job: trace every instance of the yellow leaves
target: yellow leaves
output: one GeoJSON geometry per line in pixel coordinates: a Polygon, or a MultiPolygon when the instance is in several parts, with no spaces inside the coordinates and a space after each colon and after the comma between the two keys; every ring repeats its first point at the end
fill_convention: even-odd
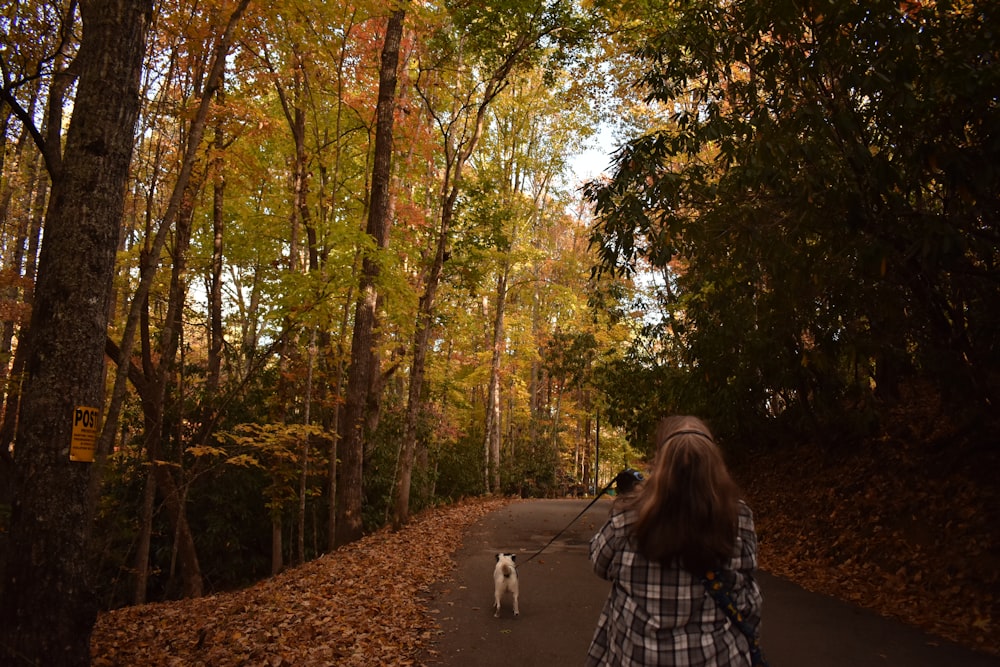
{"type": "Polygon", "coordinates": [[[222,448],[205,445],[199,446],[191,446],[186,449],[186,452],[191,455],[196,457],[209,456],[226,456],[226,451],[222,448]]]}
{"type": "Polygon", "coordinates": [[[263,467],[256,457],[246,454],[239,454],[241,455],[232,456],[226,459],[226,463],[242,467],[254,467],[263,468],[263,467]]]}
{"type": "Polygon", "coordinates": [[[985,632],[990,631],[993,626],[992,619],[988,616],[978,616],[973,620],[972,627],[985,632]]]}

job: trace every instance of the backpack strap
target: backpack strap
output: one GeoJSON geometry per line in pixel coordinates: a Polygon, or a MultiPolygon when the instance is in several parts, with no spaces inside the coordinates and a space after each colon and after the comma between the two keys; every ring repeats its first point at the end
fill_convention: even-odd
{"type": "Polygon", "coordinates": [[[745,635],[750,645],[751,665],[755,667],[769,667],[760,646],[759,636],[746,620],[736,606],[730,588],[725,584],[717,571],[711,570],[704,575],[701,580],[707,591],[726,615],[732,624],[745,635]]]}

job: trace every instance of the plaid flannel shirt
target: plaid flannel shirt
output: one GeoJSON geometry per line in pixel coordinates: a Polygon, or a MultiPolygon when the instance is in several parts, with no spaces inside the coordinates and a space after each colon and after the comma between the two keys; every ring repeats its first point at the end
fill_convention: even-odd
{"type": "MultiPolygon", "coordinates": [[[[630,534],[636,513],[613,508],[606,523],[590,541],[590,558],[596,574],[612,582],[612,587],[601,613],[587,657],[586,665],[699,667],[744,667],[750,665],[748,641],[738,628],[734,627],[706,590],[700,579],[678,566],[666,567],[648,560],[639,552],[630,534]]],[[[759,631],[762,597],[754,576],[757,563],[757,543],[751,509],[740,501],[738,535],[733,556],[722,575],[731,584],[733,599],[751,626],[759,631]]]]}

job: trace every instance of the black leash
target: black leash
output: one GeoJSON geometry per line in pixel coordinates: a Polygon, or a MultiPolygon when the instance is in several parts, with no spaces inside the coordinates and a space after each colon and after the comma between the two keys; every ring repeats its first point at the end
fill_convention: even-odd
{"type": "Polygon", "coordinates": [[[553,543],[559,537],[578,519],[598,501],[616,482],[617,478],[611,480],[607,486],[599,492],[589,504],[546,544],[532,555],[526,560],[516,566],[516,569],[529,562],[541,553],[553,543]]]}

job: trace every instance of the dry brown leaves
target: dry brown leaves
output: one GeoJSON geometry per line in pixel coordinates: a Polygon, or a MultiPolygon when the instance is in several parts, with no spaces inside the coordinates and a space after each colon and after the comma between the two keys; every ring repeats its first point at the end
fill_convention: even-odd
{"type": "Polygon", "coordinates": [[[420,601],[421,594],[453,568],[452,555],[462,543],[463,531],[476,520],[506,503],[504,499],[476,500],[423,512],[400,532],[385,530],[244,590],[196,599],[126,608],[100,615],[92,637],[91,650],[93,667],[145,665],[154,666],[203,666],[255,665],[303,667],[325,665],[415,664],[417,654],[428,646],[438,628],[420,601]]]}
{"type": "Polygon", "coordinates": [[[760,567],[814,592],[826,594],[904,621],[929,633],[989,654],[1000,655],[995,639],[1000,628],[1000,502],[1000,494],[994,481],[995,461],[962,459],[978,455],[943,446],[936,452],[897,441],[886,440],[837,459],[824,458],[812,448],[759,456],[736,469],[753,510],[760,543],[760,567]]]}
{"type": "MultiPolygon", "coordinates": [[[[1000,655],[995,639],[1000,625],[1000,493],[996,481],[997,453],[946,446],[930,451],[898,439],[869,444],[863,451],[826,459],[815,448],[759,454],[735,468],[756,516],[762,568],[812,591],[843,599],[981,651],[1000,655]]],[[[438,627],[420,601],[429,586],[449,572],[464,530],[479,518],[508,502],[502,499],[474,501],[424,512],[401,532],[382,531],[324,557],[242,591],[189,600],[122,609],[100,616],[92,637],[93,666],[128,666],[330,665],[415,664],[418,655],[429,647],[438,627]]]]}

